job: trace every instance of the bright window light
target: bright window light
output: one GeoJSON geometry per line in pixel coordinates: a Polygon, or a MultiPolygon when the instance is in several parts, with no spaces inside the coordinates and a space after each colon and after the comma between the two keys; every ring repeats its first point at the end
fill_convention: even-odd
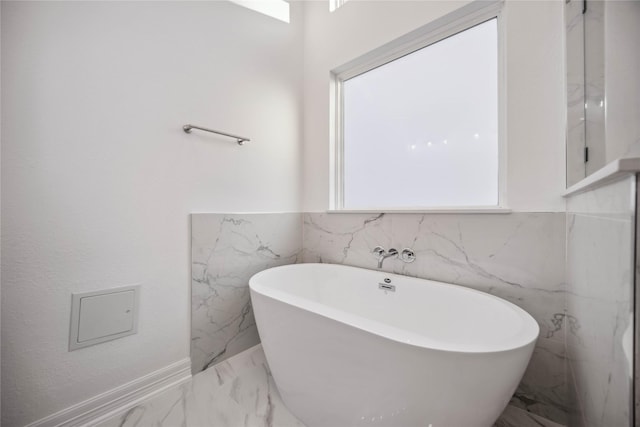
{"type": "Polygon", "coordinates": [[[230,0],[231,2],[274,18],[289,23],[290,21],[290,6],[288,2],[283,0],[230,0]]]}
{"type": "Polygon", "coordinates": [[[495,18],[461,31],[399,58],[342,81],[342,209],[409,209],[455,207],[499,207],[498,99],[498,26],[495,18]]]}
{"type": "Polygon", "coordinates": [[[343,5],[347,0],[330,0],[329,3],[329,9],[331,13],[343,5]]]}

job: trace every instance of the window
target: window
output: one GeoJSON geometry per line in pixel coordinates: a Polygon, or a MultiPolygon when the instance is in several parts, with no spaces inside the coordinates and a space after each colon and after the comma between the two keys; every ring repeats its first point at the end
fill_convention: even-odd
{"type": "Polygon", "coordinates": [[[329,8],[330,12],[332,12],[336,10],[340,7],[344,5],[348,0],[330,0],[329,3],[329,8]]]}
{"type": "Polygon", "coordinates": [[[287,23],[290,23],[290,6],[288,1],[282,0],[229,0],[232,2],[244,7],[274,18],[287,23]]]}
{"type": "Polygon", "coordinates": [[[428,209],[499,208],[501,204],[500,167],[499,48],[498,13],[484,14],[463,24],[451,25],[434,38],[432,30],[419,45],[402,50],[397,45],[384,48],[365,64],[349,64],[335,75],[337,108],[335,208],[347,210],[421,210],[428,209]],[[389,50],[397,53],[389,57],[389,50]]]}

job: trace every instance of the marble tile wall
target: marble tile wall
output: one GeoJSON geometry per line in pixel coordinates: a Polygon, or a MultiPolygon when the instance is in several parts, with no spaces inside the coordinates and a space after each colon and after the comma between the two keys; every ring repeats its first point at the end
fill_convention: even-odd
{"type": "Polygon", "coordinates": [[[567,206],[567,277],[568,287],[566,320],[569,387],[569,425],[578,427],[615,426],[632,426],[633,324],[635,213],[635,175],[621,180],[569,198],[567,206]]]}
{"type": "Polygon", "coordinates": [[[248,281],[253,274],[271,267],[298,262],[301,254],[302,232],[302,221],[300,213],[278,213],[274,214],[195,214],[191,215],[192,237],[192,305],[191,346],[192,372],[197,373],[259,343],[259,339],[251,307],[248,281]]]}
{"type": "Polygon", "coordinates": [[[566,424],[566,388],[564,362],[564,335],[565,223],[565,213],[516,213],[500,215],[474,214],[346,214],[305,213],[302,262],[323,262],[344,264],[367,268],[376,268],[376,259],[371,252],[376,245],[401,250],[407,246],[415,251],[417,258],[411,265],[396,259],[387,259],[382,267],[385,271],[448,282],[478,289],[504,298],[524,308],[537,320],[541,328],[541,334],[531,362],[512,404],[562,424],[566,424]]]}
{"type": "MultiPolygon", "coordinates": [[[[532,314],[542,329],[530,366],[511,404],[562,424],[567,424],[566,412],[571,409],[573,417],[582,416],[576,402],[577,394],[568,393],[565,377],[565,329],[569,334],[568,347],[571,352],[574,372],[583,373],[595,368],[592,360],[582,358],[585,342],[599,340],[598,336],[584,335],[594,327],[580,317],[592,309],[593,297],[588,291],[571,289],[567,311],[565,311],[565,236],[574,254],[570,266],[594,266],[597,262],[583,258],[591,254],[577,251],[582,247],[601,247],[596,242],[612,238],[611,227],[630,227],[630,213],[611,208],[608,212],[586,213],[602,197],[614,197],[596,195],[589,199],[584,195],[571,200],[572,211],[567,221],[564,213],[515,213],[502,215],[470,214],[329,214],[322,213],[254,214],[193,214],[192,219],[192,360],[194,374],[252,346],[259,342],[249,298],[248,280],[254,273],[273,266],[299,262],[329,262],[375,269],[377,261],[370,251],[376,246],[412,248],[418,257],[415,263],[407,264],[395,259],[386,260],[383,269],[391,272],[453,283],[482,290],[514,302],[532,314]],[[603,230],[604,236],[581,232],[591,225],[604,220],[610,227],[603,230]]],[[[622,336],[629,322],[629,298],[614,302],[628,317],[616,317],[617,333],[622,336]]],[[[584,276],[596,281],[596,275],[572,269],[568,276],[578,284],[584,276]]],[[[630,191],[624,200],[615,190],[617,206],[629,206],[630,191]]],[[[617,365],[622,352],[613,346],[611,365],[617,365]]],[[[612,408],[612,413],[622,413],[619,407],[612,408]]]]}
{"type": "Polygon", "coordinates": [[[611,159],[607,159],[605,131],[605,39],[604,0],[588,0],[587,9],[584,15],[584,51],[585,105],[584,113],[585,123],[585,140],[589,150],[589,160],[586,164],[586,176],[604,167],[611,159]]]}
{"type": "Polygon", "coordinates": [[[567,111],[567,183],[569,187],[604,166],[616,157],[608,159],[605,139],[605,22],[604,18],[605,2],[600,0],[590,0],[585,13],[583,14],[584,1],[580,0],[566,0],[564,10],[566,35],[567,111]],[[584,149],[586,145],[589,149],[589,162],[584,162],[584,149]]]}
{"type": "Polygon", "coordinates": [[[566,50],[567,96],[567,133],[566,137],[567,155],[567,187],[575,184],[586,176],[586,168],[584,160],[585,134],[585,94],[584,49],[584,21],[582,12],[583,6],[582,0],[567,0],[564,7],[566,34],[565,46],[566,50]]]}

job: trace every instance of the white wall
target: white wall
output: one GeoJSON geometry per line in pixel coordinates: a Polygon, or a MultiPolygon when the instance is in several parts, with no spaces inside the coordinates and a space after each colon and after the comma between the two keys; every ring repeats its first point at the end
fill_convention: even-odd
{"type": "Polygon", "coordinates": [[[640,50],[638,46],[640,39],[640,1],[609,1],[604,3],[604,71],[606,103],[606,163],[610,162],[618,158],[628,156],[640,156],[640,81],[638,77],[640,73],[640,50]]]}
{"type": "MultiPolygon", "coordinates": [[[[507,205],[517,211],[564,211],[565,204],[560,195],[564,189],[565,177],[565,116],[563,34],[564,30],[562,0],[547,1],[510,1],[505,5],[507,88],[507,205]]],[[[467,3],[462,1],[362,1],[352,0],[331,14],[325,1],[307,2],[305,7],[304,158],[304,186],[303,207],[305,211],[323,211],[329,208],[329,71],[379,46],[446,14],[467,3]]]]}
{"type": "Polygon", "coordinates": [[[16,426],[31,422],[189,356],[189,213],[195,211],[298,211],[302,70],[301,9],[292,3],[292,24],[287,24],[227,2],[2,2],[2,371],[3,425],[16,426]],[[67,352],[71,294],[134,283],[142,284],[139,331],[136,335],[72,352],[67,352]],[[201,133],[184,134],[180,126],[190,122],[248,136],[253,141],[241,148],[232,140],[201,133]]]}

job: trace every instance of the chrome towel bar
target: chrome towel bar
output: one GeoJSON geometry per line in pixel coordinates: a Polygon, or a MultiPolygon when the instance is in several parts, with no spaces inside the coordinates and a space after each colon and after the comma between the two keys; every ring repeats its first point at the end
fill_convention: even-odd
{"type": "Polygon", "coordinates": [[[236,139],[237,143],[240,145],[244,145],[245,142],[249,142],[250,139],[244,137],[223,132],[189,124],[183,126],[184,133],[191,133],[192,129],[196,129],[217,134],[225,136],[236,139]]]}

